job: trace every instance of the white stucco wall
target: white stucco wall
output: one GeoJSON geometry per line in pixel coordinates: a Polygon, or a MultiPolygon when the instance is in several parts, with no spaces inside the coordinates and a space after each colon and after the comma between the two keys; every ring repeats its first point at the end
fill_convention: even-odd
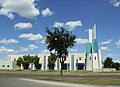
{"type": "Polygon", "coordinates": [[[11,59],[3,59],[1,60],[0,61],[0,69],[12,69],[12,64],[10,60],[11,59]]]}
{"type": "Polygon", "coordinates": [[[99,68],[98,63],[98,56],[99,58],[98,53],[94,53],[93,56],[93,70],[96,69],[98,69],[99,68]],[[96,57],[96,58],[95,59],[95,57],[96,57]]]}

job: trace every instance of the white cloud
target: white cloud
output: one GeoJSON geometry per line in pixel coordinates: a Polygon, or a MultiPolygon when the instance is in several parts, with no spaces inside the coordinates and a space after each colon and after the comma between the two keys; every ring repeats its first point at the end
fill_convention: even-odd
{"type": "Polygon", "coordinates": [[[43,9],[41,13],[44,17],[51,16],[55,13],[49,10],[51,9],[47,8],[44,10],[43,9]]]}
{"type": "MultiPolygon", "coordinates": [[[[50,51],[46,49],[45,48],[42,52],[41,50],[41,53],[46,53],[46,54],[50,53],[50,51]]],[[[55,53],[55,50],[54,50],[52,51],[51,52],[51,53],[55,53]]]]}
{"type": "Polygon", "coordinates": [[[0,4],[1,8],[0,11],[0,15],[3,15],[8,17],[8,18],[12,19],[16,16],[14,15],[17,14],[21,16],[22,17],[28,18],[31,19],[39,15],[40,14],[39,10],[35,7],[36,5],[35,0],[19,0],[19,3],[18,0],[0,0],[0,4]]]}
{"type": "Polygon", "coordinates": [[[63,27],[64,25],[64,23],[59,22],[55,22],[53,27],[63,27]]]}
{"type": "Polygon", "coordinates": [[[35,45],[33,44],[32,44],[27,47],[31,50],[33,50],[39,48],[35,45]]]}
{"type": "Polygon", "coordinates": [[[15,54],[16,53],[15,50],[6,48],[7,47],[1,46],[0,47],[0,53],[5,54],[15,54]]]}
{"type": "Polygon", "coordinates": [[[120,0],[109,0],[109,3],[116,7],[119,7],[120,5],[120,0]]]}
{"type": "Polygon", "coordinates": [[[120,60],[112,60],[116,63],[120,63],[120,60]]]}
{"type": "Polygon", "coordinates": [[[19,51],[20,52],[25,52],[30,51],[28,50],[30,49],[21,47],[19,51]]]}
{"type": "Polygon", "coordinates": [[[67,22],[65,25],[68,29],[72,30],[77,27],[82,26],[82,22],[80,21],[69,21],[71,22],[67,22]]]}
{"type": "Polygon", "coordinates": [[[27,39],[31,41],[38,41],[44,37],[40,34],[37,34],[35,35],[31,33],[25,34],[24,33],[20,35],[19,34],[19,38],[22,38],[27,39]]]}
{"type": "Polygon", "coordinates": [[[117,2],[113,4],[113,6],[118,7],[120,6],[120,2],[117,2]]]}
{"type": "Polygon", "coordinates": [[[53,27],[65,27],[69,30],[72,30],[77,27],[82,26],[82,22],[79,20],[77,21],[70,21],[65,23],[59,22],[55,22],[53,27]]]}
{"type": "Polygon", "coordinates": [[[115,56],[112,54],[107,54],[107,56],[111,57],[115,56]]]}
{"type": "Polygon", "coordinates": [[[107,54],[107,56],[114,57],[120,57],[120,55],[116,54],[107,54]]]}
{"type": "Polygon", "coordinates": [[[41,43],[44,44],[45,44],[45,39],[41,40],[41,43]]]}
{"type": "Polygon", "coordinates": [[[99,44],[103,45],[106,44],[110,44],[113,40],[114,39],[109,39],[106,41],[104,41],[99,44]]]}
{"type": "Polygon", "coordinates": [[[77,52],[79,50],[75,49],[70,49],[71,52],[77,52]]]}
{"type": "Polygon", "coordinates": [[[117,47],[120,48],[120,38],[116,43],[117,47]]]}
{"type": "Polygon", "coordinates": [[[49,50],[45,49],[46,50],[41,51],[41,53],[50,53],[49,50]]]}
{"type": "Polygon", "coordinates": [[[20,42],[14,39],[9,39],[3,38],[5,39],[0,40],[0,43],[7,44],[15,43],[19,43],[20,42]]]}
{"type": "Polygon", "coordinates": [[[21,46],[19,52],[22,52],[33,51],[33,50],[38,48],[36,45],[33,44],[29,45],[29,46],[24,48],[22,47],[21,46]]]}
{"type": "Polygon", "coordinates": [[[12,20],[12,19],[16,16],[11,13],[9,13],[9,11],[2,8],[1,10],[0,8],[0,15],[2,15],[6,16],[10,19],[12,20]]]}
{"type": "Polygon", "coordinates": [[[100,49],[104,51],[107,50],[111,50],[107,47],[101,47],[100,49]]]}
{"type": "Polygon", "coordinates": [[[14,25],[14,28],[16,28],[20,30],[23,29],[29,29],[33,27],[34,26],[30,23],[26,23],[25,22],[21,23],[18,23],[14,25]]]}
{"type": "Polygon", "coordinates": [[[88,41],[88,39],[77,38],[75,41],[78,41],[75,43],[80,44],[86,44],[88,41]]]}
{"type": "Polygon", "coordinates": [[[88,32],[88,28],[87,30],[84,31],[87,32],[88,32]]]}
{"type": "Polygon", "coordinates": [[[40,43],[45,44],[45,41],[46,37],[43,37],[45,38],[40,41],[42,42],[40,43]]]}

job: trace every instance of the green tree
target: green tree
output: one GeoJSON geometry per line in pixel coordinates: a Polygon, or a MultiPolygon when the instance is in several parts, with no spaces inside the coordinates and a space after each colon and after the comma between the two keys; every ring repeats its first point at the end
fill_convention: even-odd
{"type": "Polygon", "coordinates": [[[23,58],[23,63],[24,69],[28,69],[29,65],[32,61],[31,56],[29,55],[24,55],[23,58]]]}
{"type": "Polygon", "coordinates": [[[17,60],[17,61],[16,65],[21,66],[21,62],[23,64],[24,68],[24,69],[28,69],[30,63],[34,63],[36,68],[36,69],[40,69],[39,59],[40,59],[37,55],[33,56],[27,55],[25,55],[21,58],[20,56],[17,60]]]}
{"type": "Polygon", "coordinates": [[[50,30],[47,26],[46,31],[47,35],[48,34],[46,37],[46,40],[45,41],[47,45],[47,48],[50,52],[51,54],[51,51],[55,50],[56,55],[57,53],[58,58],[60,58],[61,67],[60,74],[62,77],[63,75],[63,71],[62,73],[64,65],[64,60],[65,62],[67,55],[68,57],[68,50],[69,46],[70,48],[74,46],[76,42],[76,40],[75,42],[76,36],[72,34],[73,33],[69,31],[64,28],[54,28],[50,30]]]}
{"type": "Polygon", "coordinates": [[[39,59],[41,59],[37,56],[39,55],[34,55],[36,56],[32,56],[32,63],[34,63],[36,68],[36,69],[40,69],[39,59]]]}
{"type": "Polygon", "coordinates": [[[57,57],[54,53],[50,53],[50,56],[48,58],[48,63],[49,69],[53,69],[54,71],[54,67],[57,57]]]}
{"type": "Polygon", "coordinates": [[[20,57],[19,57],[16,62],[17,62],[16,65],[20,67],[23,62],[23,59],[20,57]]]}
{"type": "Polygon", "coordinates": [[[115,70],[119,70],[120,68],[120,63],[113,63],[113,66],[112,67],[117,69],[115,70]]]}
{"type": "Polygon", "coordinates": [[[113,59],[109,57],[108,56],[104,62],[104,67],[107,68],[113,68],[113,66],[114,62],[112,61],[113,59]]]}

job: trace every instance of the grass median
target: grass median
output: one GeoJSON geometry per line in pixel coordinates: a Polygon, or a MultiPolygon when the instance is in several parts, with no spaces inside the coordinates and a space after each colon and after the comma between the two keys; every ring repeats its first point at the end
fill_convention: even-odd
{"type": "MultiPolygon", "coordinates": [[[[54,70],[33,70],[35,71],[31,70],[0,70],[0,73],[26,73],[27,74],[28,73],[33,74],[31,73],[36,74],[60,74],[60,71],[54,70]]],[[[86,71],[70,71],[67,73],[67,71],[63,71],[63,74],[76,74],[76,75],[83,74],[114,74],[112,75],[116,74],[120,74],[120,71],[106,72],[100,72],[86,71]]]]}
{"type": "Polygon", "coordinates": [[[120,85],[120,79],[110,79],[96,78],[71,78],[61,77],[63,78],[59,77],[51,77],[53,78],[45,77],[39,77],[41,78],[37,78],[37,80],[41,80],[54,81],[67,82],[80,83],[87,84],[91,84],[104,85],[120,85]]]}

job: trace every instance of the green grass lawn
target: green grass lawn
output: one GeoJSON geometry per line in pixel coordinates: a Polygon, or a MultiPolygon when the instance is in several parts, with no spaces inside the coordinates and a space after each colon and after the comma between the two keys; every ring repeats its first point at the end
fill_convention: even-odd
{"type": "MultiPolygon", "coordinates": [[[[71,82],[83,83],[86,84],[84,83],[89,84],[93,84],[108,85],[120,85],[120,79],[114,79],[108,78],[110,79],[98,78],[70,78],[66,77],[68,78],[62,77],[64,78],[58,77],[51,77],[53,78],[45,77],[39,77],[41,78],[37,78],[35,79],[41,80],[45,80],[56,81],[71,82]]],[[[17,70],[0,70],[0,73],[15,73],[30,74],[58,74],[59,76],[60,72],[61,71],[52,71],[54,70],[46,71],[38,70],[34,71],[30,70],[25,70],[21,71],[17,70]]],[[[102,74],[100,75],[105,74],[110,74],[115,75],[116,74],[120,74],[120,71],[110,72],[99,72],[85,71],[69,71],[68,74],[77,74],[75,75],[84,74],[102,74]]],[[[63,71],[64,76],[66,73],[67,75],[67,71],[63,71]]]]}
{"type": "Polygon", "coordinates": [[[96,78],[69,78],[61,77],[63,78],[57,77],[51,77],[53,78],[46,77],[42,77],[36,80],[42,80],[55,81],[68,82],[81,83],[87,84],[91,84],[104,85],[120,85],[120,79],[110,79],[96,78]]]}
{"type": "MultiPolygon", "coordinates": [[[[31,73],[35,74],[33,73],[42,74],[60,74],[60,71],[57,71],[53,70],[55,71],[51,70],[44,71],[42,70],[38,70],[34,71],[30,70],[21,70],[23,71],[15,70],[0,70],[0,72],[9,72],[13,73],[11,72],[16,73],[31,73]]],[[[86,71],[69,71],[68,74],[120,74],[120,71],[108,72],[100,72],[86,71]]],[[[63,71],[63,74],[67,74],[67,71],[63,71]]]]}

